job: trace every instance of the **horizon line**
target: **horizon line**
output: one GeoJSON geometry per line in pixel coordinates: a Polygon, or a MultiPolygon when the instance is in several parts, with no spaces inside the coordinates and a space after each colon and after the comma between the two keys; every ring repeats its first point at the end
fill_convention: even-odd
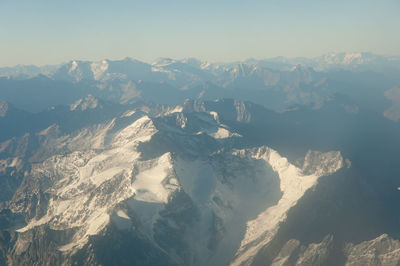
{"type": "Polygon", "coordinates": [[[316,56],[289,56],[279,55],[271,57],[263,57],[261,58],[249,57],[243,60],[221,61],[215,60],[203,60],[196,57],[190,57],[176,58],[165,56],[156,57],[156,58],[150,61],[140,59],[130,56],[126,56],[122,58],[111,59],[109,58],[101,58],[92,60],[88,59],[72,59],[58,63],[40,64],[23,64],[8,65],[0,66],[0,68],[28,67],[30,66],[41,67],[46,67],[62,65],[72,62],[90,62],[111,61],[121,61],[129,59],[132,60],[137,61],[151,65],[156,61],[160,59],[168,59],[176,61],[181,61],[189,59],[194,59],[199,61],[203,63],[224,64],[228,64],[244,62],[252,60],[258,60],[258,61],[275,59],[279,58],[292,59],[315,59],[320,57],[329,55],[350,54],[367,54],[385,57],[400,57],[400,55],[393,55],[376,53],[368,51],[354,51],[350,52],[346,51],[337,52],[333,51],[316,56]]]}

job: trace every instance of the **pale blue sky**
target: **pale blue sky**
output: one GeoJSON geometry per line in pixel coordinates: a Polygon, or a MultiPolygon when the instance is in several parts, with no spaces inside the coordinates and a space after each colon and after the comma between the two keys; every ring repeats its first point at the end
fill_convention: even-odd
{"type": "Polygon", "coordinates": [[[310,57],[329,52],[356,51],[365,51],[389,55],[400,55],[400,0],[337,0],[333,1],[321,0],[282,0],[214,1],[204,0],[193,1],[173,0],[169,1],[153,0],[127,1],[119,0],[107,1],[79,0],[0,0],[0,65],[31,64],[52,64],[75,59],[87,60],[112,59],[119,59],[127,56],[150,62],[158,57],[170,57],[174,58],[195,57],[203,60],[216,61],[232,61],[250,58],[265,58],[277,56],[301,56],[310,57]]]}

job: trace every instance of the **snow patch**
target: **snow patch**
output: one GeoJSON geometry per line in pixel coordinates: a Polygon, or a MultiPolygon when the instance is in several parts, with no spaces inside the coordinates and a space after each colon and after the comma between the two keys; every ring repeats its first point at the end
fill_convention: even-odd
{"type": "Polygon", "coordinates": [[[183,111],[183,107],[181,106],[176,106],[175,108],[165,113],[165,115],[167,115],[175,113],[181,113],[183,111]]]}
{"type": "Polygon", "coordinates": [[[308,189],[316,185],[319,177],[323,175],[333,173],[340,169],[343,165],[343,160],[341,156],[337,157],[337,153],[334,152],[325,154],[321,153],[323,160],[318,161],[323,164],[309,175],[304,175],[303,171],[295,166],[289,163],[285,157],[280,156],[278,152],[267,147],[262,148],[254,149],[249,153],[244,150],[239,150],[235,153],[241,156],[250,156],[251,158],[262,159],[272,166],[273,170],[278,173],[280,181],[280,188],[283,194],[282,197],[277,204],[268,208],[263,212],[259,214],[257,218],[247,222],[247,227],[245,235],[237,252],[236,256],[231,265],[249,265],[259,249],[266,245],[272,239],[279,229],[279,223],[285,220],[288,210],[296,205],[298,201],[308,189]],[[323,162],[330,165],[328,168],[323,162]]]}
{"type": "Polygon", "coordinates": [[[172,166],[171,157],[170,153],[167,153],[162,156],[158,158],[154,165],[150,169],[140,172],[136,177],[136,179],[132,186],[135,188],[135,199],[141,201],[160,203],[165,203],[168,201],[168,197],[171,191],[168,190],[163,184],[163,183],[172,172],[172,166]]]}
{"type": "Polygon", "coordinates": [[[136,112],[136,110],[132,110],[130,111],[125,112],[122,116],[121,114],[121,118],[133,116],[136,112]]]}
{"type": "Polygon", "coordinates": [[[233,137],[235,136],[238,137],[242,136],[236,133],[233,133],[226,129],[221,127],[218,127],[217,131],[213,132],[214,133],[209,133],[209,135],[217,139],[223,139],[233,137]]]}
{"type": "MultiPolygon", "coordinates": [[[[69,252],[81,247],[87,242],[89,236],[97,234],[107,226],[112,218],[120,228],[128,228],[131,222],[128,215],[122,211],[117,211],[116,215],[109,215],[117,204],[128,199],[134,199],[142,201],[166,203],[171,192],[178,188],[179,184],[173,174],[171,156],[168,152],[161,157],[148,161],[139,161],[140,152],[136,149],[140,142],[148,141],[157,130],[149,117],[145,116],[137,120],[115,134],[110,143],[101,150],[76,151],[70,154],[53,156],[42,163],[34,166],[31,173],[34,178],[47,177],[54,180],[54,184],[47,192],[50,196],[47,213],[39,219],[33,219],[24,227],[16,231],[24,232],[42,224],[48,224],[53,230],[63,230],[76,227],[76,231],[70,243],[60,247],[60,251],[69,252]]],[[[109,134],[109,126],[103,129],[102,138],[109,134]]]]}
{"type": "Polygon", "coordinates": [[[93,75],[95,80],[99,80],[104,76],[107,71],[109,67],[109,65],[107,61],[105,60],[100,61],[102,62],[93,62],[91,65],[91,69],[93,73],[93,75]]]}

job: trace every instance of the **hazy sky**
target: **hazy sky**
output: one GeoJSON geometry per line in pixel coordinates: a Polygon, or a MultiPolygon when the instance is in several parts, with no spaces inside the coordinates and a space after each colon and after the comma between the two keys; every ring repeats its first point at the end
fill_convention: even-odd
{"type": "Polygon", "coordinates": [[[390,55],[400,55],[400,0],[263,0],[219,1],[200,0],[194,1],[172,0],[168,1],[154,0],[139,1],[115,0],[111,1],[97,0],[0,0],[0,65],[31,64],[52,64],[75,59],[87,60],[118,59],[128,56],[149,62],[158,57],[170,57],[174,58],[195,57],[205,60],[216,61],[230,61],[246,59],[250,57],[263,58],[278,56],[316,56],[327,52],[358,51],[366,51],[390,55]]]}

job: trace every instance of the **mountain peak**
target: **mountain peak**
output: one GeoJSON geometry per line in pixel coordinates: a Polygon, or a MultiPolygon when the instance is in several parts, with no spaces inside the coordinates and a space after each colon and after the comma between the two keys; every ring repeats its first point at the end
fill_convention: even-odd
{"type": "Polygon", "coordinates": [[[157,66],[161,67],[162,66],[166,66],[168,65],[176,62],[177,61],[171,58],[161,57],[159,58],[157,58],[152,64],[153,66],[157,66]]]}
{"type": "Polygon", "coordinates": [[[98,107],[98,105],[101,109],[101,105],[99,105],[99,100],[92,95],[90,94],[83,99],[80,99],[76,101],[76,102],[70,105],[70,110],[73,111],[77,110],[84,111],[88,109],[94,109],[98,107]]]}

